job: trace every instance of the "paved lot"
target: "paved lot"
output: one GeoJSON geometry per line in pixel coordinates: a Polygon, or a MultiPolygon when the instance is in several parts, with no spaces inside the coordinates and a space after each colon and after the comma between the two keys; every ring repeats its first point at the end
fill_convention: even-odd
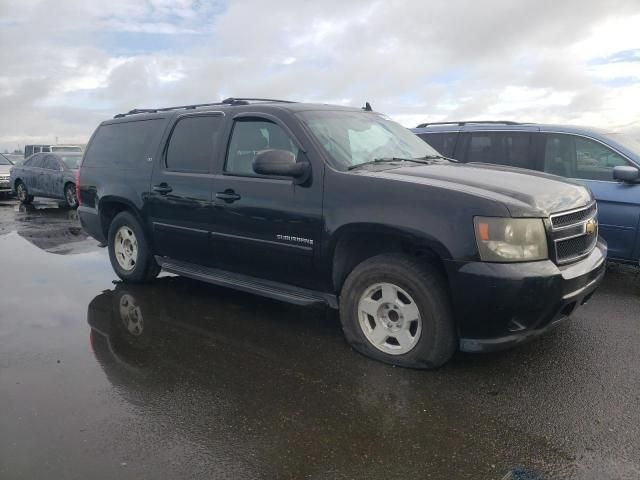
{"type": "Polygon", "coordinates": [[[335,314],[323,310],[298,308],[167,275],[148,286],[130,287],[116,282],[105,251],[80,231],[75,213],[48,203],[24,210],[11,201],[0,201],[0,479],[312,478],[557,479],[640,479],[640,271],[630,268],[610,267],[605,283],[591,302],[551,335],[511,351],[488,355],[457,355],[451,363],[435,372],[400,369],[373,362],[348,349],[335,314]]]}

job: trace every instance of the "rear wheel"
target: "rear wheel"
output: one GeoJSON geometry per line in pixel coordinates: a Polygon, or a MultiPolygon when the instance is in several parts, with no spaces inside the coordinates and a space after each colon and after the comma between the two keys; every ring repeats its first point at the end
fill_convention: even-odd
{"type": "Polygon", "coordinates": [[[21,181],[19,181],[16,186],[16,190],[19,201],[23,204],[30,204],[33,200],[33,196],[29,194],[26,185],[21,181]]]}
{"type": "Polygon", "coordinates": [[[385,254],[368,259],[356,267],[347,278],[342,289],[340,303],[340,316],[346,339],[358,351],[373,358],[396,365],[417,368],[434,368],[440,366],[450,359],[456,349],[456,338],[449,297],[445,288],[445,281],[438,271],[414,258],[396,254],[385,254]]]}
{"type": "Polygon", "coordinates": [[[160,271],[160,267],[155,260],[149,247],[149,243],[140,223],[134,215],[128,212],[120,212],[113,220],[110,226],[108,236],[108,248],[110,260],[113,268],[116,273],[122,280],[137,283],[149,281],[155,278],[160,271]]]}
{"type": "Polygon", "coordinates": [[[65,187],[64,191],[65,205],[68,208],[78,208],[78,203],[76,193],[76,188],[74,184],[69,183],[65,187]]]}

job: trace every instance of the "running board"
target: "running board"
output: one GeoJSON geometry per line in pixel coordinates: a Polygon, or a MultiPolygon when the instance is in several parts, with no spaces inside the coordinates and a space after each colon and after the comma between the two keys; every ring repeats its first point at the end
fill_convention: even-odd
{"type": "Polygon", "coordinates": [[[156,256],[155,258],[158,263],[165,271],[220,286],[227,287],[289,303],[303,306],[326,305],[334,309],[338,309],[338,298],[332,294],[311,290],[240,274],[184,262],[164,257],[156,256]]]}

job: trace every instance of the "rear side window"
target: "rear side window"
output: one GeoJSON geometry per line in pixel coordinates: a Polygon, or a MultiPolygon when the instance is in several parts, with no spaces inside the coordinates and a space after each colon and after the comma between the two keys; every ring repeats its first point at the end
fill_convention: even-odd
{"type": "Polygon", "coordinates": [[[170,170],[204,173],[208,173],[211,169],[214,150],[217,147],[223,124],[223,116],[201,115],[200,116],[186,117],[179,120],[176,124],[170,138],[166,153],[166,167],[170,170]]]}
{"type": "Polygon", "coordinates": [[[479,162],[497,164],[532,169],[534,168],[534,163],[531,157],[530,152],[531,135],[527,133],[513,132],[477,132],[471,133],[465,161],[470,162],[479,162]]]}
{"type": "Polygon", "coordinates": [[[151,138],[156,138],[162,132],[158,131],[162,128],[163,119],[151,119],[153,120],[134,121],[102,125],[95,134],[87,150],[83,166],[115,166],[125,169],[139,168],[140,164],[146,163],[145,148],[151,138]]]}
{"type": "Polygon", "coordinates": [[[454,150],[458,134],[457,132],[441,133],[435,133],[419,134],[418,136],[436,150],[437,152],[446,157],[452,157],[454,153],[454,150]]]}

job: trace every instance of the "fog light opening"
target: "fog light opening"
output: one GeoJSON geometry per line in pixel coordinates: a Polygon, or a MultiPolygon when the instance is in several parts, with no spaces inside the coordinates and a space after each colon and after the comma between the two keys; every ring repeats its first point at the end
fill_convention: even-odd
{"type": "Polygon", "coordinates": [[[561,315],[567,317],[571,315],[576,306],[576,302],[571,302],[563,307],[561,311],[561,315]]]}
{"type": "Polygon", "coordinates": [[[581,302],[581,305],[585,305],[591,298],[593,296],[594,292],[592,292],[585,296],[581,302]]]}

